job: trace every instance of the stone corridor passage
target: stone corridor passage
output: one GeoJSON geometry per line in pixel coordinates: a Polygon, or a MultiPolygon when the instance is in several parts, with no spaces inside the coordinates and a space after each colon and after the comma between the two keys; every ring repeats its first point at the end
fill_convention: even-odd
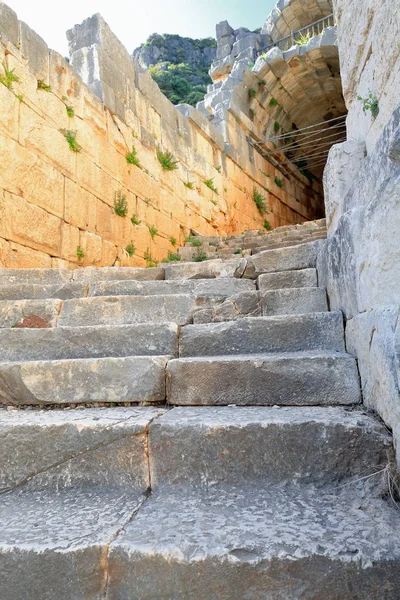
{"type": "Polygon", "coordinates": [[[283,235],[270,243],[254,235],[221,242],[219,257],[229,245],[242,251],[204,262],[168,264],[154,268],[87,268],[75,271],[0,269],[0,481],[0,598],[4,600],[391,600],[400,599],[400,514],[391,497],[392,437],[380,421],[363,409],[356,360],[346,352],[342,313],[329,311],[326,291],[318,286],[317,257],[324,242],[322,228],[311,242],[308,224],[297,228],[291,243],[283,235]]]}

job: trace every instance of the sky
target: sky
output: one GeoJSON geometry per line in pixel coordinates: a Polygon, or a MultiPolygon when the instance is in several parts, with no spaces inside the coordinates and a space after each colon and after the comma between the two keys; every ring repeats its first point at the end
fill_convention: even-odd
{"type": "Polygon", "coordinates": [[[65,32],[76,24],[95,13],[100,12],[113,31],[130,52],[146,40],[151,33],[168,33],[197,38],[215,36],[215,24],[227,19],[233,28],[246,27],[252,30],[261,27],[275,4],[276,0],[252,0],[250,7],[244,0],[134,0],[130,2],[123,0],[69,0],[63,3],[52,0],[4,0],[8,5],[16,11],[19,19],[24,21],[44,39],[48,46],[65,56],[69,55],[65,32]]]}

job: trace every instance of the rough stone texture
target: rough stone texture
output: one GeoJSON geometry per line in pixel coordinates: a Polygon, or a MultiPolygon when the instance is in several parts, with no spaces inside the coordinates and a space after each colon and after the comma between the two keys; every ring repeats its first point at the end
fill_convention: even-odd
{"type": "Polygon", "coordinates": [[[8,269],[0,268],[0,284],[2,288],[12,285],[39,285],[43,286],[54,285],[62,285],[71,281],[73,275],[71,271],[60,269],[8,269]]]}
{"type": "MultiPolygon", "coordinates": [[[[400,107],[391,118],[374,150],[364,161],[343,201],[343,213],[338,222],[336,229],[328,239],[319,257],[318,264],[321,285],[327,287],[331,306],[333,310],[341,308],[349,319],[362,311],[400,302],[400,281],[398,265],[400,260],[400,246],[395,242],[400,226],[400,214],[398,208],[398,201],[400,193],[400,163],[392,153],[400,138],[400,107]]],[[[333,169],[333,155],[329,167],[333,169]]]]}
{"type": "Polygon", "coordinates": [[[199,325],[190,325],[183,328],[180,340],[180,357],[201,356],[215,356],[222,355],[279,352],[292,352],[309,350],[334,351],[340,352],[344,351],[343,330],[343,321],[341,313],[316,313],[312,314],[265,317],[255,319],[251,318],[243,318],[234,322],[199,325]]]}
{"type": "Polygon", "coordinates": [[[379,470],[392,459],[392,440],[384,426],[371,417],[357,411],[351,412],[341,408],[252,407],[174,408],[153,422],[150,427],[151,467],[151,482],[155,489],[161,486],[181,484],[200,487],[207,484],[246,484],[256,481],[273,484],[289,482],[316,483],[332,482],[332,476],[338,482],[345,478],[357,476],[364,471],[379,470]]]}
{"type": "Polygon", "coordinates": [[[243,277],[247,278],[256,278],[263,273],[293,270],[312,268],[316,266],[317,257],[322,250],[326,242],[319,240],[305,244],[261,252],[251,257],[246,259],[247,262],[243,277]]]}
{"type": "Polygon", "coordinates": [[[351,597],[355,588],[358,600],[380,600],[384,597],[395,600],[400,580],[398,565],[400,554],[398,543],[400,528],[397,510],[379,499],[365,499],[352,484],[341,491],[334,487],[322,490],[309,486],[302,490],[299,486],[258,488],[254,486],[226,489],[210,486],[201,494],[184,486],[159,490],[142,508],[138,515],[125,529],[125,533],[111,544],[109,590],[109,600],[131,600],[132,596],[147,600],[156,598],[180,600],[199,600],[265,597],[265,590],[273,590],[271,597],[277,600],[294,598],[334,600],[351,597]]]}
{"type": "Polygon", "coordinates": [[[165,280],[176,279],[203,279],[219,277],[223,278],[230,277],[241,277],[244,271],[245,265],[245,260],[241,259],[228,261],[218,260],[170,265],[165,266],[165,280]]]}
{"type": "Polygon", "coordinates": [[[221,303],[214,307],[210,307],[200,310],[194,314],[193,320],[194,324],[201,323],[220,322],[232,320],[245,317],[257,317],[262,315],[262,311],[260,301],[260,294],[256,291],[251,291],[234,294],[221,303]]]}
{"type": "Polygon", "coordinates": [[[3,495],[0,510],[1,533],[0,540],[0,574],[2,582],[2,599],[7,600],[30,597],[34,600],[49,599],[56,597],[65,600],[93,600],[101,597],[105,591],[107,583],[106,562],[107,550],[110,542],[133,516],[143,502],[146,484],[143,480],[141,487],[126,489],[101,488],[73,489],[54,493],[46,491],[32,492],[22,490],[3,495]]]}
{"type": "Polygon", "coordinates": [[[182,295],[127,296],[117,296],[79,299],[75,300],[68,300],[63,303],[58,324],[62,326],[75,327],[101,325],[119,325],[137,323],[148,323],[173,322],[182,325],[191,322],[196,305],[196,300],[193,296],[180,294],[182,295]]]}
{"type": "Polygon", "coordinates": [[[150,402],[159,403],[165,401],[165,369],[169,357],[155,356],[136,356],[121,358],[92,358],[57,361],[53,360],[38,362],[32,361],[21,363],[0,363],[0,403],[7,405],[68,404],[98,402],[150,402]]]}
{"type": "Polygon", "coordinates": [[[344,201],[345,197],[364,161],[366,154],[365,144],[354,140],[349,140],[343,143],[334,145],[330,151],[324,173],[324,196],[327,222],[328,232],[331,233],[337,228],[338,220],[343,213],[344,201]]]}
{"type": "Polygon", "coordinates": [[[135,268],[125,267],[119,268],[111,267],[97,268],[89,267],[75,271],[74,271],[72,276],[74,281],[79,282],[92,283],[96,282],[111,281],[118,280],[116,281],[128,280],[143,281],[164,280],[164,269],[160,267],[150,268],[135,268]]]}
{"type": "Polygon", "coordinates": [[[174,280],[155,282],[148,282],[144,283],[134,281],[100,282],[96,284],[92,284],[89,289],[89,296],[139,295],[143,295],[147,296],[152,295],[189,294],[191,293],[197,296],[204,295],[208,295],[226,297],[242,291],[251,291],[255,290],[255,283],[249,280],[233,279],[223,278],[225,279],[187,280],[174,280]]]}
{"type": "Polygon", "coordinates": [[[257,281],[258,289],[264,291],[275,289],[295,288],[308,287],[313,287],[317,286],[317,273],[316,269],[310,269],[312,268],[295,271],[287,271],[265,274],[259,276],[257,281]]]}
{"type": "Polygon", "coordinates": [[[373,410],[378,412],[393,431],[394,441],[398,457],[400,448],[400,329],[399,324],[400,306],[387,306],[365,313],[359,314],[347,322],[346,333],[346,339],[348,348],[358,359],[364,403],[373,410]]]}
{"type": "Polygon", "coordinates": [[[177,355],[178,349],[178,328],[176,324],[171,323],[153,324],[139,324],[119,326],[101,326],[74,328],[64,327],[49,329],[0,329],[0,361],[29,361],[116,357],[137,356],[168,355],[177,355]]]}
{"type": "Polygon", "coordinates": [[[263,316],[274,315],[299,314],[319,312],[323,312],[328,310],[326,291],[325,289],[313,287],[305,287],[303,288],[297,288],[266,291],[261,294],[261,298],[262,312],[263,316]]]}
{"type": "Polygon", "coordinates": [[[348,355],[339,353],[311,353],[305,353],[258,355],[243,355],[216,357],[201,357],[170,360],[168,367],[168,403],[178,405],[299,405],[322,405],[353,404],[361,401],[357,368],[355,360],[348,355]]]}
{"type": "Polygon", "coordinates": [[[146,436],[151,421],[165,411],[155,408],[135,407],[120,408],[95,409],[63,411],[11,411],[0,410],[1,418],[0,428],[1,432],[0,441],[2,460],[0,470],[0,492],[4,493],[29,482],[29,491],[39,491],[45,488],[56,490],[97,486],[125,487],[129,486],[146,488],[149,484],[149,477],[146,453],[146,436]]]}
{"type": "Polygon", "coordinates": [[[0,300],[44,299],[56,298],[62,300],[74,298],[79,298],[87,296],[88,292],[88,287],[86,284],[74,283],[72,282],[59,285],[53,285],[25,284],[5,285],[0,288],[0,300]]]}
{"type": "Polygon", "coordinates": [[[19,39],[18,24],[18,19],[16,13],[9,7],[4,3],[0,1],[0,32],[2,37],[9,41],[17,47],[19,39]]]}
{"type": "Polygon", "coordinates": [[[0,328],[20,327],[25,321],[31,317],[37,318],[49,327],[56,326],[58,317],[62,304],[60,300],[18,300],[16,301],[4,300],[0,302],[0,328]]]}

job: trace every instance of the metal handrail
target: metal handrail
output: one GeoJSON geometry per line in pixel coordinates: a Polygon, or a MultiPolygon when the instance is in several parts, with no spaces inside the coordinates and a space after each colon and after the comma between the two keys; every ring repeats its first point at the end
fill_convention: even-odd
{"type": "Polygon", "coordinates": [[[296,44],[296,42],[300,41],[302,37],[309,37],[311,38],[322,33],[327,27],[335,26],[335,18],[333,13],[308,25],[296,31],[291,31],[290,35],[280,39],[257,51],[257,56],[264,54],[274,47],[279,47],[283,52],[288,50],[296,44]]]}

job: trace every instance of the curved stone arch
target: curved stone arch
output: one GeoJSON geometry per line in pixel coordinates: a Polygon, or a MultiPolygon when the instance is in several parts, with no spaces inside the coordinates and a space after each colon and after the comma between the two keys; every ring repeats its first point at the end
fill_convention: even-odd
{"type": "MultiPolygon", "coordinates": [[[[223,133],[227,131],[225,124],[227,110],[234,113],[249,131],[252,138],[266,151],[279,149],[280,143],[269,144],[269,139],[284,134],[296,134],[297,130],[337,118],[347,114],[342,92],[335,26],[324,30],[322,34],[314,37],[304,46],[294,45],[288,52],[283,52],[277,47],[272,48],[266,55],[258,58],[254,67],[250,69],[246,58],[237,60],[231,72],[224,81],[213,84],[205,98],[203,106],[215,124],[223,133]]],[[[333,121],[331,130],[329,125],[319,127],[328,131],[320,133],[324,139],[318,143],[327,153],[330,145],[339,141],[333,132],[344,133],[344,121],[339,124],[333,121]],[[340,125],[341,131],[335,126],[340,125]]],[[[319,164],[312,171],[314,175],[321,178],[324,164],[319,164]]],[[[281,162],[286,163],[288,158],[282,157],[281,162]]]]}
{"type": "Polygon", "coordinates": [[[331,0],[278,0],[274,8],[268,17],[262,31],[262,33],[270,36],[272,43],[282,38],[290,35],[291,31],[295,31],[304,27],[333,13],[333,8],[331,0]]]}

